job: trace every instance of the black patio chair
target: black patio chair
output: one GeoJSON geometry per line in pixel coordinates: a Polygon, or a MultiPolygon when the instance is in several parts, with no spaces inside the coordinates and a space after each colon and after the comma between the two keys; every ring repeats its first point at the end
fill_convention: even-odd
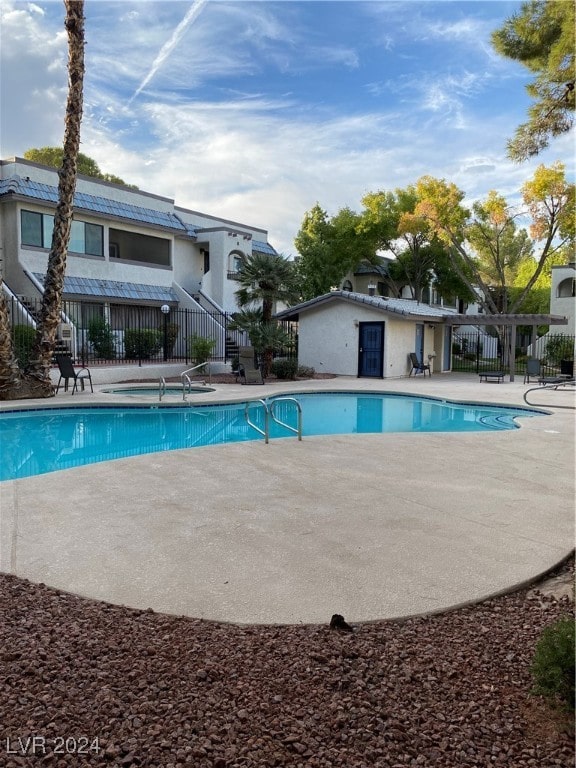
{"type": "Polygon", "coordinates": [[[71,357],[67,355],[56,355],[55,358],[59,369],[60,375],[56,390],[57,395],[61,383],[64,379],[64,391],[68,391],[68,386],[71,379],[75,382],[72,391],[72,396],[76,392],[79,382],[83,392],[85,388],[85,380],[89,381],[92,394],[93,388],[91,374],[90,370],[86,367],[82,367],[78,369],[75,368],[71,357]]]}
{"type": "Polygon", "coordinates": [[[411,376],[414,371],[416,376],[419,373],[423,373],[424,377],[426,375],[426,371],[428,371],[428,375],[431,376],[431,368],[429,364],[425,364],[419,361],[416,353],[410,353],[409,356],[412,367],[410,371],[409,376],[411,376]]]}
{"type": "Polygon", "coordinates": [[[526,361],[526,369],[524,379],[524,384],[530,383],[530,377],[534,377],[539,378],[541,375],[541,363],[539,359],[533,358],[528,358],[526,361]]]}

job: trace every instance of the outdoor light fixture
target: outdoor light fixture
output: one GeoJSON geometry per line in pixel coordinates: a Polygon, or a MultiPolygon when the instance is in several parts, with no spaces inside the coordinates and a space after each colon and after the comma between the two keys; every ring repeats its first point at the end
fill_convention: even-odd
{"type": "Polygon", "coordinates": [[[168,316],[170,312],[170,306],[167,304],[163,304],[160,309],[164,316],[163,331],[163,358],[166,363],[168,356],[168,316]]]}
{"type": "Polygon", "coordinates": [[[376,285],[372,282],[371,281],[368,285],[368,292],[370,296],[374,296],[376,288],[376,285]]]}

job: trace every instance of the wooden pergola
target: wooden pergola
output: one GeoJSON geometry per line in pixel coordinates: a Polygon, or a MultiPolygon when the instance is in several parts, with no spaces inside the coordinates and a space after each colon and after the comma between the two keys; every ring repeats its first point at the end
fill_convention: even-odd
{"type": "Polygon", "coordinates": [[[465,314],[443,315],[444,324],[452,326],[465,325],[505,326],[510,328],[510,382],[514,381],[516,334],[517,326],[533,326],[533,338],[536,338],[536,330],[538,325],[568,325],[568,319],[562,316],[547,314],[465,314]]]}

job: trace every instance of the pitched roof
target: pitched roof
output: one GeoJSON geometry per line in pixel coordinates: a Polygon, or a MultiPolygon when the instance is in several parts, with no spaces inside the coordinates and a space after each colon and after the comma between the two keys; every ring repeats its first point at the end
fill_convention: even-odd
{"type": "Polygon", "coordinates": [[[323,295],[291,307],[276,314],[277,319],[290,319],[302,313],[318,307],[328,302],[342,301],[364,305],[384,313],[396,315],[409,319],[416,317],[425,320],[440,321],[447,315],[455,313],[455,311],[444,307],[438,307],[407,299],[387,298],[379,296],[372,296],[360,293],[338,290],[323,295]]]}
{"type": "Polygon", "coordinates": [[[388,277],[388,269],[386,265],[372,264],[365,262],[361,262],[354,271],[354,275],[371,274],[377,274],[383,277],[388,277]]]}
{"type": "MultiPolygon", "coordinates": [[[[195,231],[193,225],[185,225],[178,216],[173,213],[139,206],[117,201],[101,196],[92,195],[77,191],[74,196],[74,204],[75,208],[117,219],[121,219],[148,224],[177,232],[183,235],[195,237],[195,231]]],[[[58,202],[58,191],[57,187],[15,175],[7,179],[0,180],[0,198],[13,195],[55,204],[58,202]]]]}
{"type": "MultiPolygon", "coordinates": [[[[171,287],[102,279],[68,276],[64,276],[64,294],[91,296],[105,298],[118,298],[142,301],[177,302],[177,296],[171,287]]],[[[35,278],[43,285],[46,274],[38,273],[33,273],[35,278]]]]}
{"type": "Polygon", "coordinates": [[[331,292],[296,305],[277,313],[275,317],[280,320],[296,320],[300,314],[333,301],[342,301],[364,305],[386,314],[396,315],[408,319],[414,319],[431,322],[445,322],[451,325],[539,325],[543,324],[558,325],[567,325],[567,318],[558,315],[542,314],[490,314],[467,315],[459,313],[454,309],[430,305],[407,299],[388,298],[338,290],[331,292]]]}

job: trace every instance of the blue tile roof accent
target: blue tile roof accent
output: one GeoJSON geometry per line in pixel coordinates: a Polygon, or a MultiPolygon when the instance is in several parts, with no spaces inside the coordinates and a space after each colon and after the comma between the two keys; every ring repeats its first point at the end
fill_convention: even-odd
{"type": "Polygon", "coordinates": [[[199,227],[198,225],[194,225],[184,221],[178,217],[183,226],[186,231],[187,235],[193,238],[197,238],[197,235],[199,227]]]}
{"type": "MultiPolygon", "coordinates": [[[[74,198],[74,205],[79,209],[136,222],[150,224],[164,228],[177,231],[184,235],[195,236],[195,232],[191,226],[187,226],[174,213],[156,210],[113,200],[103,197],[80,192],[76,192],[74,198]]],[[[0,197],[9,194],[16,194],[33,199],[54,203],[58,203],[58,192],[57,187],[17,176],[0,181],[0,197]]]]}
{"type": "Polygon", "coordinates": [[[252,248],[253,252],[257,252],[266,254],[277,255],[277,252],[270,244],[260,241],[253,240],[252,244],[252,248]]]}
{"type": "MultiPolygon", "coordinates": [[[[120,298],[124,299],[166,302],[177,302],[177,296],[171,287],[101,279],[69,276],[64,277],[64,293],[105,298],[120,298]]],[[[45,275],[41,273],[33,273],[43,286],[45,275]]]]}

